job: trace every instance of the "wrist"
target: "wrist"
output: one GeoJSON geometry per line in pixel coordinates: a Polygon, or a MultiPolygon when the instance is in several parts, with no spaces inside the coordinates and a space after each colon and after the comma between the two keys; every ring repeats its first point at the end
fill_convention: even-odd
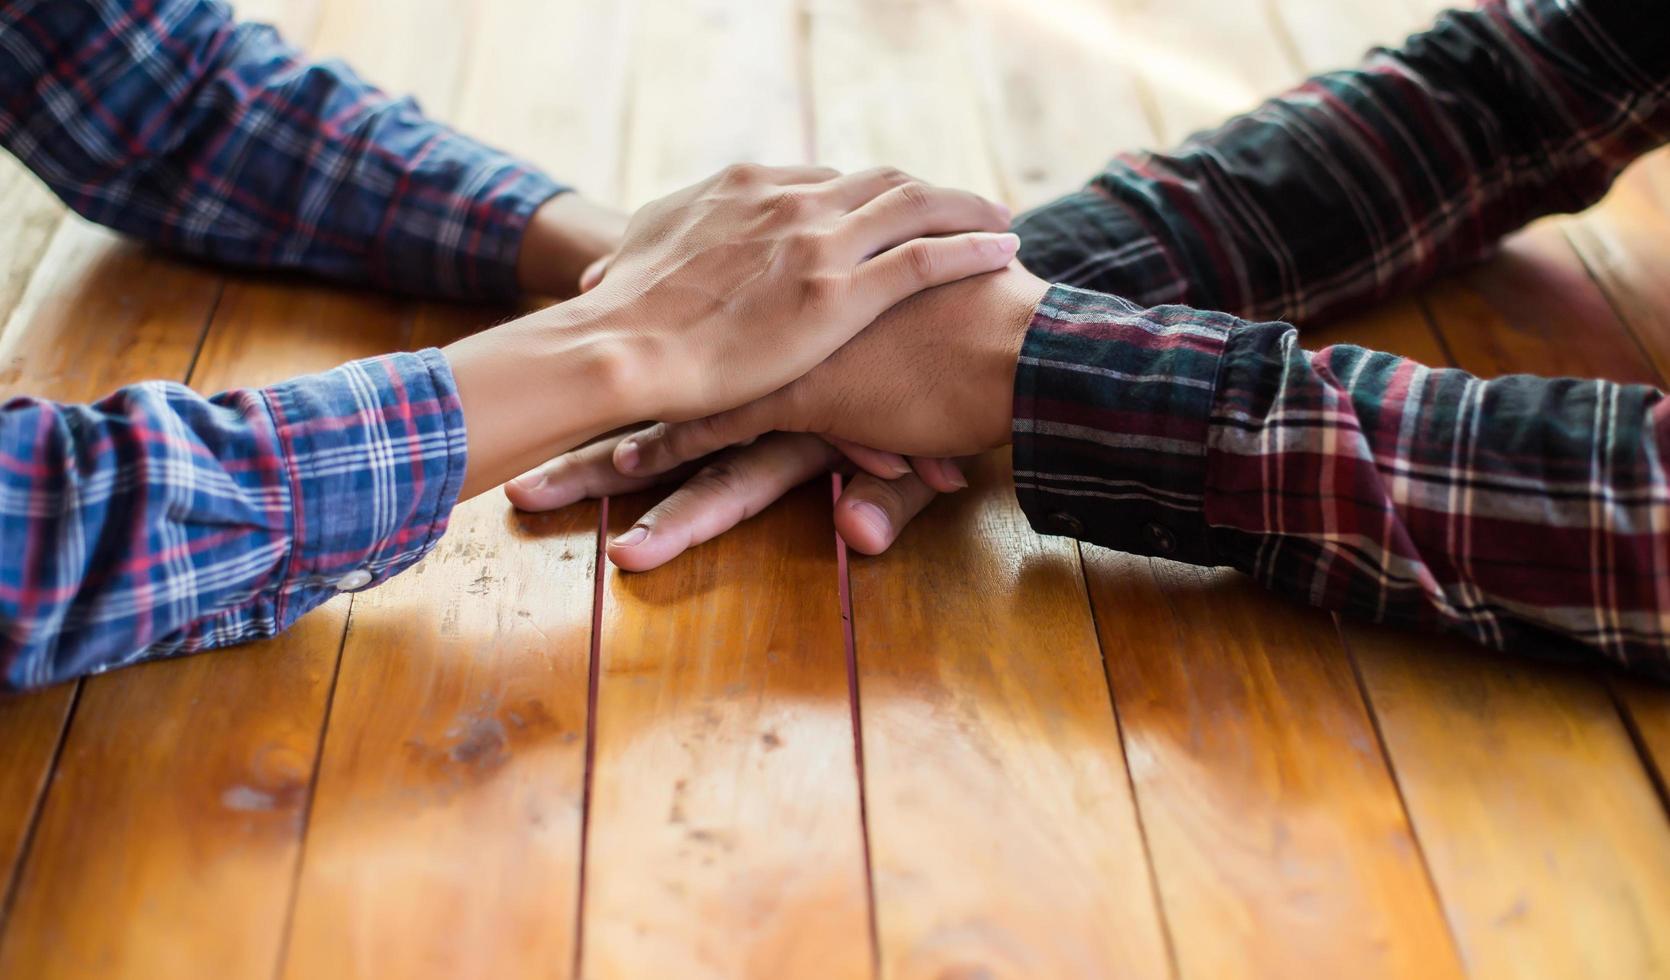
{"type": "Polygon", "coordinates": [[[627,216],[619,211],[592,202],[571,190],[552,197],[538,208],[528,223],[518,255],[516,269],[518,284],[526,293],[553,296],[572,296],[577,292],[580,275],[592,262],[612,253],[618,248],[627,224],[627,216]]]}
{"type": "Polygon", "coordinates": [[[600,434],[652,416],[656,405],[648,398],[650,370],[635,331],[625,327],[611,311],[583,297],[532,314],[456,342],[442,350],[453,373],[463,414],[469,452],[463,499],[475,495],[600,434]]]}
{"type": "Polygon", "coordinates": [[[1003,273],[998,300],[990,310],[991,329],[982,361],[982,381],[977,388],[990,394],[989,398],[982,399],[983,415],[980,427],[981,439],[987,449],[1007,445],[1012,437],[1015,414],[1015,392],[1020,356],[1040,302],[1050,289],[1047,282],[1016,266],[1003,273]]]}

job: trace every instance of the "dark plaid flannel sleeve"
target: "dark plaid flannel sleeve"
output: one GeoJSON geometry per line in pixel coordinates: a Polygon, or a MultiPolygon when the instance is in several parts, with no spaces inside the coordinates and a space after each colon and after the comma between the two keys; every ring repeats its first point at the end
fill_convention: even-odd
{"type": "Polygon", "coordinates": [[[211,0],[8,0],[0,5],[0,142],[78,212],[96,222],[185,253],[232,265],[288,269],[431,296],[495,299],[516,295],[515,262],[527,221],[540,204],[561,189],[540,172],[426,118],[412,100],[387,97],[339,62],[310,62],[265,26],[236,24],[227,5],[211,0]]]}
{"type": "Polygon", "coordinates": [[[1584,653],[1670,677],[1670,408],[1658,390],[1609,382],[1515,376],[1488,381],[1345,345],[1306,352],[1292,326],[1262,318],[1300,319],[1389,294],[1490,248],[1498,237],[1542,213],[1578,208],[1599,197],[1628,160],[1670,137],[1670,18],[1659,4],[1620,0],[1508,0],[1449,15],[1398,51],[1377,51],[1362,69],[1325,75],[1169,155],[1119,159],[1086,190],[1022,219],[1023,260],[1058,284],[1039,306],[1024,345],[1015,388],[1015,475],[1018,498],[1036,527],[1132,552],[1233,567],[1308,603],[1381,620],[1451,629],[1495,648],[1561,657],[1584,653]]]}

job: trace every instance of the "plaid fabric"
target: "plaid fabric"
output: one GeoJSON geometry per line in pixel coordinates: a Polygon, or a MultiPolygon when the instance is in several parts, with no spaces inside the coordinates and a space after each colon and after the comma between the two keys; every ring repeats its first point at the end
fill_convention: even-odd
{"type": "Polygon", "coordinates": [[[0,660],[5,685],[17,690],[146,659],[230,644],[274,634],[338,591],[370,587],[415,563],[443,533],[465,471],[464,425],[449,369],[439,350],[365,360],[265,389],[232,391],[206,399],[178,384],[155,382],[131,386],[90,407],[18,398],[0,408],[0,660]]]}
{"type": "Polygon", "coordinates": [[[536,208],[561,189],[538,171],[425,118],[411,99],[390,99],[338,62],[309,62],[264,26],[235,24],[226,5],[208,0],[8,0],[0,5],[0,141],[73,208],[91,220],[189,254],[233,265],[288,269],[431,296],[492,299],[516,294],[515,261],[526,222],[536,208]]]}
{"type": "Polygon", "coordinates": [[[1657,390],[1603,382],[1511,376],[1490,381],[1344,345],[1307,353],[1292,326],[1262,318],[1306,319],[1394,293],[1486,251],[1500,236],[1542,213],[1579,208],[1598,198],[1630,158],[1670,138],[1670,20],[1658,4],[1626,0],[1493,0],[1470,12],[1450,13],[1398,51],[1376,51],[1362,69],[1326,74],[1166,156],[1139,154],[1118,159],[1086,189],[1022,218],[1022,261],[1062,284],[1039,307],[1025,343],[1016,383],[1015,456],[1017,495],[1035,527],[1138,553],[1237,567],[1288,596],[1379,620],[1445,628],[1512,652],[1593,657],[1670,676],[1670,407],[1657,390]]]}
{"type": "MultiPolygon", "coordinates": [[[[207,400],[176,384],[133,385],[90,407],[19,398],[0,408],[0,687],[32,687],[141,660],[270,636],[331,595],[379,583],[417,560],[444,532],[466,462],[463,425],[450,370],[434,350],[365,361],[263,390],[233,391],[207,400]]],[[[163,245],[224,263],[290,269],[432,295],[496,298],[516,293],[514,262],[528,217],[559,187],[538,172],[424,118],[410,101],[389,99],[336,63],[307,63],[265,27],[233,25],[226,6],[204,0],[8,0],[0,3],[0,141],[84,216],[163,245]]]]}

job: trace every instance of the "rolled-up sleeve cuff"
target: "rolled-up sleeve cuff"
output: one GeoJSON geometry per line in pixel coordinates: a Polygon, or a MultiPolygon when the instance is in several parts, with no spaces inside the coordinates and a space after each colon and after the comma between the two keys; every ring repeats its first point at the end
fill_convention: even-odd
{"type": "Polygon", "coordinates": [[[402,175],[377,239],[380,251],[379,276],[388,287],[415,294],[482,301],[508,301],[522,293],[515,270],[523,238],[534,212],[550,198],[569,189],[528,164],[422,120],[433,131],[413,150],[408,172],[402,175]]]}
{"type": "Polygon", "coordinates": [[[1028,330],[1016,373],[1013,434],[1014,479],[1018,500],[1033,526],[1042,533],[1072,536],[1121,551],[1215,565],[1203,512],[1207,443],[1215,386],[1232,317],[1177,306],[1145,308],[1113,296],[1056,285],[1040,301],[1028,330]]]}
{"type": "Polygon", "coordinates": [[[437,349],[355,361],[333,370],[262,390],[274,420],[292,513],[292,548],[279,592],[280,623],[336,593],[367,588],[396,575],[427,553],[443,534],[462,485],[466,461],[465,427],[450,367],[437,349]]]}

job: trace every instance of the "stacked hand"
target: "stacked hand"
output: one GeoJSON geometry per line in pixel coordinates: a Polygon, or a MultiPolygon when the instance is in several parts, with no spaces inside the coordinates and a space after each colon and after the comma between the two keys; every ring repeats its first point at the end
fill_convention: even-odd
{"type": "Polygon", "coordinates": [[[966,192],[926,186],[890,169],[842,175],[823,167],[773,168],[743,165],[643,207],[631,218],[604,281],[585,295],[453,344],[446,349],[466,421],[469,463],[462,495],[468,496],[599,434],[641,419],[686,420],[705,417],[771,393],[816,366],[892,305],[925,289],[1003,267],[1017,251],[1007,209],[966,192]]]}
{"type": "MultiPolygon", "coordinates": [[[[512,502],[522,509],[546,511],[580,499],[636,491],[663,481],[688,478],[686,483],[610,544],[611,559],[632,571],[654,567],[748,518],[800,483],[832,468],[862,467],[836,504],[836,527],[850,546],[865,553],[880,553],[937,492],[950,492],[966,485],[952,458],[1008,442],[1013,378],[1021,337],[1045,284],[1013,265],[1001,272],[927,290],[896,305],[816,367],[785,386],[728,412],[618,434],[571,451],[506,486],[512,502]]],[[[638,268],[629,239],[618,255],[594,263],[582,278],[582,288],[613,288],[624,271],[638,268]]]]}

